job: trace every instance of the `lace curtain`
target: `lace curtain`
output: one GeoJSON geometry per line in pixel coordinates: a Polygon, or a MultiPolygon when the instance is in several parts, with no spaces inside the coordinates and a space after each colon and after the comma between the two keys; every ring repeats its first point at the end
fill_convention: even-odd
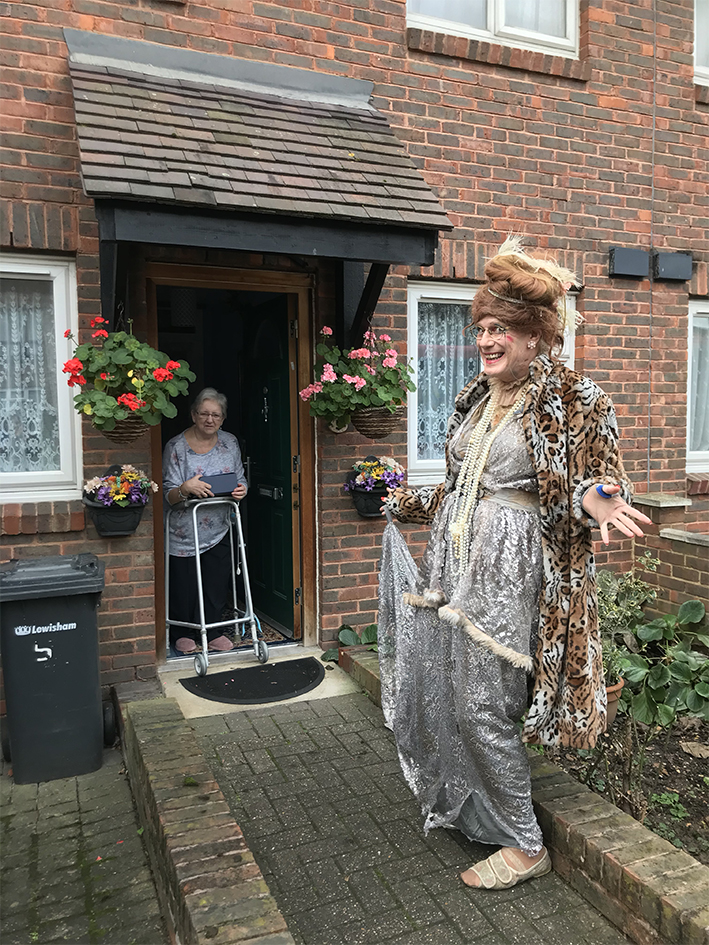
{"type": "Polygon", "coordinates": [[[417,457],[421,460],[438,460],[443,459],[448,416],[452,413],[455,395],[480,371],[477,348],[469,336],[463,337],[463,328],[470,322],[470,302],[445,302],[420,300],[418,304],[418,337],[417,370],[418,405],[417,410],[417,457]]]}
{"type": "Polygon", "coordinates": [[[54,471],[60,468],[60,452],[54,307],[52,282],[46,281],[3,277],[0,281],[0,472],[54,471]]]}
{"type": "Polygon", "coordinates": [[[709,389],[709,315],[697,314],[693,317],[692,346],[691,383],[690,397],[692,406],[689,445],[690,451],[695,452],[709,451],[709,397],[707,393],[709,389]]]}

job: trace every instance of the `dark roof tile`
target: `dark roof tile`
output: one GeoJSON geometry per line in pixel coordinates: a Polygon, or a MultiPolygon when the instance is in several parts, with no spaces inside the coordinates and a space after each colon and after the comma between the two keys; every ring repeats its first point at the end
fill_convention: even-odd
{"type": "Polygon", "coordinates": [[[451,225],[433,194],[381,113],[361,108],[280,98],[197,81],[176,80],[117,69],[71,65],[84,188],[90,197],[126,196],[133,199],[337,219],[448,229],[451,225]]]}

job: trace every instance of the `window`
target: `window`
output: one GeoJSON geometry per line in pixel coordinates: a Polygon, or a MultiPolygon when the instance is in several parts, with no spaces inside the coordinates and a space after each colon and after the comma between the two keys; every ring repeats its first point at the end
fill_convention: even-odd
{"type": "Polygon", "coordinates": [[[700,84],[709,85],[709,0],[695,0],[694,43],[695,71],[695,81],[700,84]]]}
{"type": "Polygon", "coordinates": [[[690,302],[689,312],[688,389],[688,409],[687,472],[709,472],[709,383],[709,300],[690,302]]]}
{"type": "Polygon", "coordinates": [[[78,327],[75,266],[72,262],[0,255],[0,485],[3,501],[75,500],[81,496],[80,477],[82,472],[80,419],[73,409],[72,392],[68,387],[61,366],[72,355],[73,343],[63,336],[68,328],[75,333],[78,327]]]}
{"type": "MultiPolygon", "coordinates": [[[[472,39],[495,40],[505,45],[547,53],[552,52],[570,57],[578,57],[578,0],[408,0],[408,25],[415,28],[443,32],[472,39]]],[[[698,4],[709,3],[709,0],[697,0],[698,4]]]]}
{"type": "MultiPolygon", "coordinates": [[[[442,481],[445,475],[444,452],[448,418],[452,414],[455,395],[481,370],[477,348],[469,335],[463,336],[463,328],[470,323],[470,306],[478,286],[411,282],[409,286],[408,311],[408,350],[412,358],[417,389],[408,397],[408,484],[413,485],[434,484],[442,481]]],[[[573,367],[574,334],[568,333],[561,358],[569,367],[573,367]]],[[[569,295],[566,300],[567,308],[573,312],[576,308],[574,296],[569,295]]]]}

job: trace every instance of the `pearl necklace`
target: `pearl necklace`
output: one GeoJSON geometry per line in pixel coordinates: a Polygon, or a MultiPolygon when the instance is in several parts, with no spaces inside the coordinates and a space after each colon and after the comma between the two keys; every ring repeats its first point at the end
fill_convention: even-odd
{"type": "Polygon", "coordinates": [[[497,387],[493,390],[488,403],[470,438],[459,474],[457,487],[459,494],[454,521],[451,526],[451,532],[455,556],[458,561],[458,571],[462,573],[468,566],[471,527],[474,511],[478,501],[479,483],[494,440],[510,421],[517,410],[523,404],[529,384],[527,383],[520,390],[513,404],[509,407],[495,427],[490,429],[502,393],[497,387]]]}

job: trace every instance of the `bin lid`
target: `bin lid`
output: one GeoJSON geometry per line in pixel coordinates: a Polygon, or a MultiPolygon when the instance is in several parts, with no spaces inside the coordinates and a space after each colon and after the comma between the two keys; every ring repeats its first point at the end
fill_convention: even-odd
{"type": "Polygon", "coordinates": [[[59,555],[25,559],[13,559],[0,565],[0,600],[7,601],[35,598],[57,597],[102,592],[105,582],[105,565],[93,553],[83,553],[76,555],[59,555]]]}

